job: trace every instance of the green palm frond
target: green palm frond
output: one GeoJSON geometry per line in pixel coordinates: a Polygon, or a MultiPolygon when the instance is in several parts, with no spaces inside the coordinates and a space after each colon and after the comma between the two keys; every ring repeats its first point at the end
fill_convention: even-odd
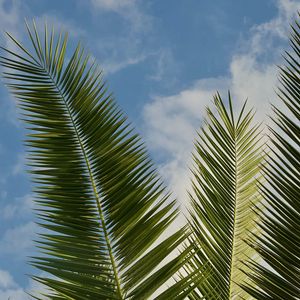
{"type": "Polygon", "coordinates": [[[194,246],[195,258],[193,264],[189,264],[192,270],[197,269],[201,272],[209,271],[207,279],[197,284],[197,288],[190,295],[190,299],[248,299],[248,295],[240,286],[247,278],[242,260],[254,257],[255,251],[244,240],[250,231],[255,231],[255,222],[256,215],[251,207],[260,201],[256,181],[259,176],[259,166],[262,160],[261,149],[262,145],[260,125],[252,125],[254,114],[252,110],[245,112],[246,101],[236,121],[234,115],[231,98],[229,93],[229,108],[227,108],[218,93],[214,98],[214,103],[218,114],[214,114],[212,110],[207,109],[208,119],[198,136],[198,140],[195,144],[196,151],[194,155],[193,182],[193,190],[190,194],[191,201],[190,218],[190,223],[194,233],[194,237],[191,242],[194,246]]]}
{"type": "Polygon", "coordinates": [[[271,134],[271,141],[270,154],[268,158],[269,163],[264,169],[266,184],[262,186],[261,192],[265,200],[265,208],[260,212],[261,220],[260,224],[263,234],[256,238],[256,242],[251,243],[256,248],[267,264],[259,265],[252,262],[248,264],[254,271],[251,276],[258,288],[244,287],[257,299],[276,299],[295,300],[300,298],[300,125],[300,25],[296,21],[296,25],[292,28],[291,45],[294,53],[286,53],[286,66],[280,69],[281,87],[279,91],[279,96],[285,105],[285,111],[273,107],[275,116],[273,120],[274,127],[270,128],[271,134]]]}
{"type": "MultiPolygon", "coordinates": [[[[1,56],[1,64],[4,68],[3,74],[8,86],[17,99],[22,112],[22,117],[29,130],[27,142],[29,157],[36,194],[36,202],[39,206],[37,212],[40,226],[46,229],[40,235],[38,242],[41,255],[32,259],[32,264],[42,270],[49,273],[50,277],[33,277],[50,289],[48,299],[147,299],[183,265],[186,255],[180,255],[160,269],[156,268],[185,238],[185,228],[180,229],[162,242],[157,241],[176,217],[178,213],[175,202],[166,191],[155,171],[139,136],[135,134],[113,98],[108,92],[97,64],[91,60],[79,44],[71,58],[67,61],[67,35],[55,35],[54,30],[48,31],[46,26],[44,37],[40,38],[34,24],[33,29],[27,26],[33,49],[32,53],[9,35],[19,50],[18,54],[6,48],[7,56],[1,56]]],[[[180,293],[181,284],[173,288],[172,293],[180,293]]]]}

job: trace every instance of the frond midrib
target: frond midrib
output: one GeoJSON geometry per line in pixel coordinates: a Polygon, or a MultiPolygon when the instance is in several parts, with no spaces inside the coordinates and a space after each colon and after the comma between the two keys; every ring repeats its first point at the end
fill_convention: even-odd
{"type": "Polygon", "coordinates": [[[68,117],[69,117],[74,130],[75,135],[78,141],[85,162],[89,177],[91,183],[94,196],[96,200],[101,226],[103,231],[109,254],[111,262],[116,283],[117,291],[118,295],[120,299],[124,299],[122,290],[121,285],[121,281],[119,276],[115,258],[113,252],[106,224],[99,194],[95,181],[90,162],[87,152],[82,142],[82,140],[79,134],[76,123],[73,117],[66,99],[63,93],[58,84],[51,75],[48,69],[44,66],[40,65],[49,77],[51,82],[60,94],[67,111],[68,117]]]}
{"type": "Polygon", "coordinates": [[[234,123],[232,124],[233,130],[233,135],[232,140],[233,138],[234,164],[234,208],[233,223],[232,244],[231,254],[230,261],[229,283],[228,297],[230,298],[232,293],[233,281],[232,277],[233,275],[234,262],[235,250],[236,233],[237,229],[236,222],[237,212],[237,208],[238,178],[238,164],[237,159],[238,161],[237,154],[237,140],[236,129],[234,123]]]}

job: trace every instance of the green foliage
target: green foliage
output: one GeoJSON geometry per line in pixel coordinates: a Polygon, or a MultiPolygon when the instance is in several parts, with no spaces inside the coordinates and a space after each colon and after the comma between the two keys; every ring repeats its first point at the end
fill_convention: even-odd
{"type": "Polygon", "coordinates": [[[264,209],[258,212],[261,218],[260,227],[263,235],[256,235],[252,241],[252,245],[260,254],[268,265],[264,265],[251,262],[247,265],[254,271],[250,276],[257,287],[244,287],[257,299],[277,299],[294,300],[299,299],[300,293],[300,187],[300,73],[300,26],[297,22],[292,29],[292,35],[290,39],[293,53],[286,52],[286,66],[281,68],[279,96],[285,107],[285,111],[273,107],[274,112],[273,125],[270,129],[271,135],[270,153],[268,157],[268,164],[264,167],[263,171],[267,184],[261,186],[261,193],[265,200],[264,209]]]}
{"type": "Polygon", "coordinates": [[[210,273],[206,280],[198,284],[191,299],[199,299],[203,297],[207,299],[245,299],[247,294],[240,286],[247,278],[243,262],[256,253],[245,241],[249,232],[255,230],[255,213],[251,207],[260,200],[256,182],[259,172],[259,166],[262,160],[260,126],[256,125],[252,126],[253,115],[252,111],[245,112],[246,102],[235,121],[232,105],[232,101],[229,94],[229,109],[226,108],[220,96],[216,95],[214,99],[217,116],[208,107],[207,111],[208,119],[198,136],[198,140],[195,145],[196,151],[194,156],[193,183],[193,191],[190,195],[191,199],[190,222],[193,233],[192,243],[195,251],[195,261],[190,270],[198,269],[202,273],[200,266],[206,265],[210,273]]]}
{"type": "Polygon", "coordinates": [[[154,269],[185,239],[185,228],[180,229],[161,243],[154,244],[178,215],[175,203],[169,196],[157,175],[138,135],[134,134],[131,127],[107,90],[98,67],[89,57],[79,44],[68,63],[65,57],[67,49],[67,35],[56,35],[45,28],[44,38],[41,40],[34,24],[33,31],[27,26],[29,36],[34,50],[33,55],[11,36],[10,37],[21,53],[14,53],[7,49],[9,57],[1,57],[1,64],[6,68],[3,74],[9,88],[19,101],[19,105],[23,110],[23,119],[30,130],[26,141],[33,178],[36,185],[36,202],[39,206],[38,212],[39,224],[47,230],[38,240],[41,256],[32,258],[32,264],[42,270],[52,274],[54,278],[33,277],[50,288],[48,298],[53,299],[143,299],[148,297],[170,278],[181,266],[185,258],[184,254],[172,260],[172,268],[154,269]]]}
{"type": "Polygon", "coordinates": [[[31,260],[32,264],[50,276],[32,277],[49,288],[46,295],[32,296],[36,299],[148,299],[204,299],[208,300],[243,299],[299,299],[300,291],[300,185],[299,162],[300,130],[299,126],[300,106],[300,27],[298,23],[293,28],[291,40],[293,54],[286,53],[287,66],[281,69],[281,86],[279,95],[286,107],[287,113],[275,107],[274,127],[270,128],[270,152],[263,154],[260,125],[253,125],[253,110],[247,111],[245,103],[236,118],[229,93],[228,108],[218,93],[214,98],[214,110],[207,109],[207,118],[195,144],[191,200],[187,225],[169,236],[167,230],[179,214],[177,206],[158,176],[140,138],[134,131],[103,82],[101,70],[79,44],[68,60],[67,34],[57,35],[46,27],[42,39],[33,22],[33,28],[26,26],[33,50],[29,50],[8,34],[18,50],[1,49],[7,54],[0,57],[0,62],[7,85],[18,101],[28,132],[26,142],[38,209],[37,214],[42,231],[36,242],[41,254],[31,260]],[[162,287],[172,278],[174,283],[163,291],[162,287]]]}

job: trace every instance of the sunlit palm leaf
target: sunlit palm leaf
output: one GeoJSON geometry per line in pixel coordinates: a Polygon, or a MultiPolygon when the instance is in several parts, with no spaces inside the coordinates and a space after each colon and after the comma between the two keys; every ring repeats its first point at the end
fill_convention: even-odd
{"type": "Polygon", "coordinates": [[[293,300],[300,299],[300,125],[300,26],[297,22],[292,29],[291,43],[294,54],[286,53],[287,66],[281,69],[281,87],[279,91],[279,95],[285,105],[285,112],[274,107],[275,116],[273,120],[274,127],[270,128],[271,134],[271,141],[270,154],[268,158],[269,164],[263,169],[267,184],[262,187],[261,192],[266,202],[265,207],[260,213],[262,219],[259,224],[264,234],[258,238],[258,242],[253,244],[268,265],[259,265],[251,262],[249,266],[255,271],[251,276],[258,288],[245,287],[258,299],[278,299],[293,300]]]}
{"type": "Polygon", "coordinates": [[[259,201],[256,182],[259,172],[259,165],[262,161],[259,124],[252,127],[253,111],[244,112],[246,103],[235,121],[232,105],[232,101],[229,94],[229,108],[226,108],[220,96],[216,95],[213,100],[217,111],[216,115],[209,109],[207,109],[208,119],[199,134],[199,138],[195,145],[197,151],[194,156],[193,183],[193,191],[190,195],[192,207],[190,211],[191,221],[191,226],[194,232],[194,238],[191,242],[196,253],[194,263],[199,272],[203,272],[203,265],[210,269],[210,276],[204,281],[199,283],[194,291],[190,296],[190,299],[243,299],[248,297],[247,293],[241,289],[240,284],[247,279],[242,261],[253,256],[256,252],[243,241],[250,231],[255,229],[255,214],[251,207],[259,201]]]}
{"type": "MultiPolygon", "coordinates": [[[[40,225],[46,229],[38,242],[42,255],[33,259],[32,264],[42,270],[52,274],[54,278],[40,277],[34,278],[50,288],[49,299],[145,299],[149,296],[180,268],[183,263],[183,255],[176,258],[166,267],[155,270],[162,260],[174,250],[185,238],[184,229],[180,230],[154,248],[154,243],[174,220],[177,214],[174,201],[170,199],[154,170],[152,164],[138,135],[134,134],[111,95],[107,93],[101,74],[97,65],[91,61],[79,44],[68,62],[65,56],[67,49],[67,36],[61,34],[57,36],[45,28],[45,37],[41,40],[34,25],[33,31],[27,26],[33,49],[33,54],[10,36],[19,49],[20,54],[4,49],[9,55],[1,58],[1,63],[5,68],[3,75],[8,81],[8,86],[19,101],[19,105],[23,110],[23,117],[30,130],[27,141],[30,163],[36,188],[36,193],[40,225]]],[[[180,287],[175,287],[172,293],[180,292],[180,287]]]]}

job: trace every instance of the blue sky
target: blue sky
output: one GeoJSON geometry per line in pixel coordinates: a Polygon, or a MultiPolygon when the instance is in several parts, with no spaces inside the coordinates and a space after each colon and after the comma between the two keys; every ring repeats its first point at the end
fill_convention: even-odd
{"type": "MultiPolygon", "coordinates": [[[[40,27],[46,20],[48,24],[70,32],[70,47],[80,40],[103,67],[106,79],[118,102],[136,128],[142,135],[161,174],[182,203],[186,201],[186,189],[189,185],[188,167],[195,131],[201,124],[204,114],[204,106],[211,104],[212,96],[218,89],[226,98],[227,89],[231,90],[236,108],[248,97],[251,106],[257,107],[257,120],[265,121],[265,116],[269,111],[269,103],[277,101],[274,90],[277,83],[277,65],[282,63],[281,52],[288,47],[287,37],[288,25],[296,11],[300,9],[299,0],[220,0],[210,1],[188,0],[184,1],[172,0],[52,0],[8,1],[0,0],[0,24],[2,31],[9,31],[26,44],[28,42],[24,28],[24,18],[30,20],[34,18],[40,27]]],[[[33,205],[30,180],[25,171],[24,148],[22,142],[25,133],[22,124],[17,119],[16,103],[1,84],[0,89],[0,223],[0,299],[22,300],[28,298],[24,291],[39,288],[25,274],[41,274],[26,264],[26,257],[34,253],[32,240],[37,229],[32,212],[33,205]]],[[[0,38],[1,45],[10,45],[3,34],[0,38]]]]}

